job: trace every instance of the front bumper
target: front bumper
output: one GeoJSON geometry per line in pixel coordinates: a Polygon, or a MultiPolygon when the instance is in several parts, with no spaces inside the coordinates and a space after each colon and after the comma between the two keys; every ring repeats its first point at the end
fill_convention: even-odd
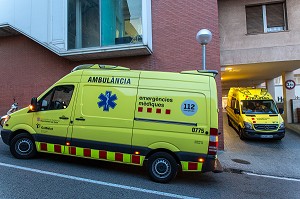
{"type": "Polygon", "coordinates": [[[8,145],[9,145],[10,139],[11,141],[12,131],[8,130],[6,130],[2,129],[1,132],[1,137],[4,143],[8,145]]]}
{"type": "Polygon", "coordinates": [[[250,138],[265,139],[282,139],[285,135],[285,129],[281,129],[277,131],[273,132],[266,132],[256,131],[252,129],[245,129],[244,131],[244,135],[246,138],[250,138]]]}

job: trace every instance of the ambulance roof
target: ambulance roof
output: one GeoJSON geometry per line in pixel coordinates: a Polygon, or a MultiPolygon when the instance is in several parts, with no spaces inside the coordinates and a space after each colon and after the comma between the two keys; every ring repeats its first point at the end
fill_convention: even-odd
{"type": "Polygon", "coordinates": [[[268,89],[262,88],[258,88],[244,87],[237,87],[233,88],[230,88],[229,94],[230,93],[232,93],[233,96],[237,97],[241,100],[254,100],[254,99],[258,100],[273,99],[271,95],[267,90],[268,89]]]}
{"type": "MultiPolygon", "coordinates": [[[[73,72],[79,70],[90,69],[94,69],[111,70],[120,70],[127,71],[131,69],[124,67],[120,66],[108,65],[90,64],[84,64],[82,65],[77,66],[71,71],[73,72]]],[[[179,74],[184,74],[199,75],[210,76],[215,77],[218,73],[218,71],[214,70],[193,70],[189,71],[183,71],[179,74]]],[[[157,71],[148,71],[146,72],[152,73],[150,72],[156,73],[160,73],[157,71]]],[[[145,72],[146,71],[141,71],[141,72],[145,72]]],[[[163,72],[161,73],[166,73],[164,72],[163,72]]],[[[135,71],[134,69],[133,71],[135,71]]]]}

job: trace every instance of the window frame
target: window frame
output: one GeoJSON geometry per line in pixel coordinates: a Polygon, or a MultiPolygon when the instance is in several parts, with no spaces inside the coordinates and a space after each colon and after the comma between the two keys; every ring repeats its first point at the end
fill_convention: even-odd
{"type": "Polygon", "coordinates": [[[232,97],[232,98],[230,106],[233,110],[234,109],[236,105],[236,100],[237,102],[236,98],[232,97]]]}
{"type": "MultiPolygon", "coordinates": [[[[114,51],[128,47],[130,48],[129,50],[136,48],[139,49],[141,45],[142,46],[147,46],[152,53],[152,13],[151,1],[153,0],[142,0],[142,6],[141,10],[142,16],[141,14],[142,22],[141,26],[142,28],[142,41],[139,43],[126,43],[122,44],[106,45],[103,46],[103,44],[101,41],[101,36],[102,38],[101,31],[101,12],[99,17],[100,39],[99,46],[90,47],[70,48],[69,47],[69,43],[68,32],[69,34],[68,25],[68,9],[69,7],[68,0],[66,0],[65,3],[65,26],[66,24],[65,33],[65,50],[67,51],[66,55],[81,52],[85,54],[86,54],[90,51],[96,52],[99,48],[100,51],[103,50],[107,52],[111,48],[113,52],[114,51]]],[[[82,43],[82,38],[78,37],[74,39],[76,40],[80,40],[81,38],[81,42],[77,41],[77,43],[82,43]]],[[[101,0],[99,0],[99,10],[101,10],[101,0]]],[[[78,33],[76,27],[76,33],[80,35],[79,31],[78,33]]],[[[79,10],[77,11],[75,12],[79,12],[79,10]]],[[[77,5],[76,8],[77,10],[77,5]]]]}
{"type": "Polygon", "coordinates": [[[71,84],[68,84],[64,85],[57,85],[53,87],[41,97],[38,101],[39,107],[40,107],[38,111],[38,112],[43,111],[41,112],[48,111],[52,111],[63,110],[68,109],[71,102],[74,97],[75,87],[75,85],[71,84]],[[73,88],[72,94],[70,98],[69,103],[67,107],[62,109],[50,109],[51,105],[52,102],[56,91],[58,90],[58,87],[62,87],[65,86],[72,86],[73,88]],[[42,111],[42,106],[43,100],[47,97],[50,96],[50,99],[47,105],[47,109],[43,110],[42,111]]]}
{"type": "Polygon", "coordinates": [[[294,74],[294,80],[297,86],[298,85],[300,84],[300,74],[294,74]]]}
{"type": "Polygon", "coordinates": [[[286,1],[276,1],[272,2],[268,2],[260,4],[255,4],[247,5],[245,6],[246,24],[246,35],[264,34],[271,33],[284,32],[290,30],[288,29],[288,25],[287,12],[286,1]],[[268,29],[267,24],[268,26],[267,19],[267,5],[279,4],[280,2],[282,5],[283,13],[283,17],[284,25],[283,30],[277,31],[268,31],[268,29]],[[259,5],[262,9],[262,14],[263,32],[256,32],[250,33],[248,32],[247,23],[248,25],[247,18],[247,13],[246,9],[250,7],[258,7],[259,5]]]}

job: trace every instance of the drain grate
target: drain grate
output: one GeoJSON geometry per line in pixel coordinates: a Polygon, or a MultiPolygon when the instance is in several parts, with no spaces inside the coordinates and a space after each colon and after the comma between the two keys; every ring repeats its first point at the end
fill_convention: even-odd
{"type": "Polygon", "coordinates": [[[239,169],[231,168],[224,168],[224,172],[232,173],[239,174],[243,174],[244,171],[239,169]]]}
{"type": "Polygon", "coordinates": [[[237,163],[244,164],[251,164],[251,163],[245,160],[239,159],[233,159],[231,160],[237,163]]]}

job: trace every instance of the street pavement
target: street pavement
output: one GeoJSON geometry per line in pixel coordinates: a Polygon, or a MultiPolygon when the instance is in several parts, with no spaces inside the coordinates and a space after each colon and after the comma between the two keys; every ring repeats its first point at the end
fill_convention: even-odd
{"type": "Polygon", "coordinates": [[[119,198],[141,198],[145,199],[158,198],[180,198],[193,199],[197,198],[204,199],[218,198],[223,199],[255,199],[259,198],[266,199],[298,199],[300,194],[300,181],[294,181],[288,180],[267,178],[259,176],[253,176],[226,172],[215,174],[211,172],[202,174],[200,173],[181,173],[171,182],[167,184],[153,183],[147,176],[144,168],[120,164],[69,157],[44,154],[34,159],[26,160],[21,160],[13,158],[9,151],[9,148],[0,141],[0,199],[20,199],[37,198],[41,199],[56,198],[82,198],[93,199],[106,198],[110,199],[119,198]]]}
{"type": "Polygon", "coordinates": [[[0,140],[0,199],[55,198],[137,198],[193,198],[208,199],[212,198],[231,199],[239,198],[248,199],[255,199],[259,198],[266,199],[299,199],[300,193],[299,162],[300,136],[290,131],[282,141],[241,141],[233,129],[229,127],[224,118],[225,151],[219,152],[219,158],[223,167],[225,168],[225,172],[216,174],[211,172],[205,173],[179,173],[175,179],[167,184],[162,184],[151,182],[147,176],[145,168],[141,167],[84,159],[47,154],[40,154],[36,159],[24,160],[15,159],[10,153],[9,147],[0,140]]]}
{"type": "Polygon", "coordinates": [[[235,130],[227,124],[227,117],[225,113],[223,113],[225,145],[224,151],[220,151],[218,157],[225,171],[232,172],[247,172],[259,174],[300,179],[300,135],[286,128],[286,136],[281,141],[265,140],[241,140],[235,130]]]}

